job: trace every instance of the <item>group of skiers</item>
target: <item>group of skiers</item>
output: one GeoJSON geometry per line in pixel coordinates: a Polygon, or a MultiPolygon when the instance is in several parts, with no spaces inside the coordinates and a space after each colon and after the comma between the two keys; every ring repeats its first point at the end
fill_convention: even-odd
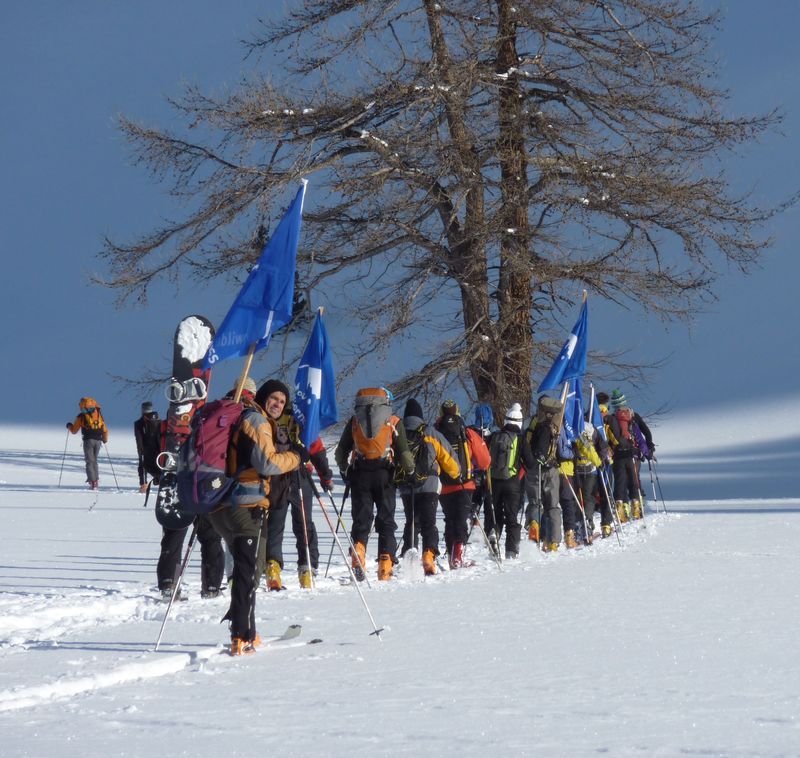
{"type": "MultiPolygon", "coordinates": [[[[442,505],[445,558],[451,570],[470,565],[464,551],[472,528],[479,527],[495,560],[501,560],[499,545],[504,536],[504,558],[518,558],[523,526],[527,536],[547,552],[593,543],[595,510],[600,512],[600,536],[612,535],[615,523],[643,517],[643,495],[638,473],[641,460],[655,454],[651,432],[641,416],[631,410],[622,392],[597,393],[604,429],[596,429],[587,419],[575,442],[567,439],[562,421],[562,402],[544,395],[524,432],[522,406],[512,403],[498,429],[492,429],[492,411],[488,405],[478,405],[473,426],[465,422],[456,403],[445,399],[433,424],[427,425],[421,404],[413,397],[406,402],[402,419],[393,413],[391,391],[381,387],[361,389],[356,395],[355,412],[343,430],[334,454],[351,506],[351,567],[355,579],[365,579],[367,546],[372,530],[377,534],[378,580],[390,580],[400,556],[420,546],[423,572],[435,575],[440,551],[436,509],[442,505]],[[398,552],[395,495],[399,490],[405,517],[402,543],[398,552]]],[[[202,560],[202,596],[215,598],[222,589],[225,572],[224,541],[233,564],[228,573],[232,601],[226,617],[231,623],[231,654],[252,652],[260,641],[255,628],[255,591],[265,574],[268,590],[282,590],[283,536],[289,511],[297,545],[299,586],[311,589],[319,564],[319,545],[311,510],[317,490],[310,473],[315,470],[324,491],[333,492],[333,476],[321,438],[307,448],[300,440],[300,429],[291,412],[291,393],[285,384],[273,378],[258,387],[248,377],[240,390],[243,410],[229,443],[227,468],[235,479],[228,495],[213,512],[195,519],[202,560]]],[[[143,403],[141,416],[135,423],[140,491],[147,491],[149,475],[157,486],[162,472],[158,464],[164,427],[151,403],[143,403]]],[[[83,430],[88,482],[97,488],[97,450],[109,435],[96,401],[83,397],[79,417],[68,426],[73,433],[83,430]]],[[[159,587],[165,597],[172,595],[181,550],[188,527],[164,528],[157,571],[159,587]]]]}

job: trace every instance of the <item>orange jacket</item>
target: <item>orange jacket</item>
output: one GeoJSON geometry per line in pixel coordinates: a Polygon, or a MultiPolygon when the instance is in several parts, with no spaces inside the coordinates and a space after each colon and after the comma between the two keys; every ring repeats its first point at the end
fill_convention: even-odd
{"type": "Polygon", "coordinates": [[[74,422],[67,427],[72,434],[76,434],[80,429],[84,439],[101,439],[105,444],[108,440],[108,429],[103,418],[99,404],[93,398],[85,397],[80,400],[79,406],[80,411],[74,422]]]}

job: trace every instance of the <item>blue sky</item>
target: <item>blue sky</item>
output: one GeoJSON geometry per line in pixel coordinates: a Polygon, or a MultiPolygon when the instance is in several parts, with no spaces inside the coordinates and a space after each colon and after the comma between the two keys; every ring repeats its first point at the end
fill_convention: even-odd
{"type": "MultiPolygon", "coordinates": [[[[236,292],[231,284],[217,281],[205,289],[183,280],[178,288],[155,286],[145,307],[114,308],[112,291],[89,284],[89,275],[104,272],[97,255],[104,232],[122,239],[149,228],[173,211],[162,188],[134,166],[114,122],[117,113],[165,127],[173,117],[164,97],[179,94],[182,83],[197,83],[210,90],[233,85],[250,67],[238,42],[252,31],[255,18],[271,4],[249,0],[226,4],[204,0],[138,1],[85,0],[78,4],[58,2],[13,3],[5,10],[0,36],[0,63],[3,73],[1,131],[5,162],[0,178],[0,242],[4,271],[0,284],[0,313],[4,324],[1,422],[59,423],[74,417],[80,396],[90,394],[101,402],[111,425],[131,424],[144,397],[123,388],[110,375],[136,376],[146,367],[168,371],[174,327],[183,316],[199,311],[219,324],[236,292]]],[[[629,348],[631,358],[669,358],[648,387],[630,392],[643,412],[666,403],[677,409],[794,392],[800,367],[795,293],[800,279],[798,209],[791,209],[773,222],[774,243],[761,268],[747,278],[730,271],[717,284],[719,300],[689,328],[678,323],[666,327],[639,314],[615,313],[597,304],[591,311],[592,345],[605,349],[629,348]]],[[[767,204],[780,202],[799,189],[800,52],[795,33],[800,24],[800,3],[778,0],[755,4],[742,0],[724,5],[726,16],[714,49],[719,56],[721,82],[731,90],[730,113],[757,114],[778,105],[787,115],[780,134],[773,134],[735,160],[731,170],[739,188],[767,204]]],[[[214,383],[221,392],[240,367],[231,365],[220,371],[214,383]]],[[[269,371],[263,361],[254,373],[258,378],[269,371]]],[[[151,396],[163,408],[162,396],[151,396]]]]}

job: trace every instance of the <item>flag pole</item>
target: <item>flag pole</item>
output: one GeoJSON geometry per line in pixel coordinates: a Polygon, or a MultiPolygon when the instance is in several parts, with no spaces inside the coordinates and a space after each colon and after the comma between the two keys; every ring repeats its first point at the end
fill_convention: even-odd
{"type": "Polygon", "coordinates": [[[242,373],[237,381],[235,395],[233,401],[235,403],[239,403],[241,399],[244,383],[249,373],[252,363],[257,342],[253,342],[249,348],[242,373]]]}

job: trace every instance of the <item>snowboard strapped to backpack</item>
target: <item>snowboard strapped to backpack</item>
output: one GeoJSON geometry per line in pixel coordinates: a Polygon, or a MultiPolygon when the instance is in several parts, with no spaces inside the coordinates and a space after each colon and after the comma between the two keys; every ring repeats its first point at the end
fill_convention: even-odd
{"type": "Polygon", "coordinates": [[[393,450],[392,446],[399,418],[393,415],[388,394],[383,388],[365,388],[357,391],[355,403],[355,413],[351,421],[351,426],[353,441],[353,454],[356,461],[367,462],[374,464],[386,463],[391,464],[393,460],[393,450]]]}
{"type": "Polygon", "coordinates": [[[190,435],[182,444],[178,454],[177,473],[177,493],[181,511],[189,513],[209,513],[226,496],[235,481],[235,473],[228,469],[228,455],[233,436],[244,410],[243,403],[236,403],[231,399],[221,399],[206,404],[195,414],[190,435]]]}

